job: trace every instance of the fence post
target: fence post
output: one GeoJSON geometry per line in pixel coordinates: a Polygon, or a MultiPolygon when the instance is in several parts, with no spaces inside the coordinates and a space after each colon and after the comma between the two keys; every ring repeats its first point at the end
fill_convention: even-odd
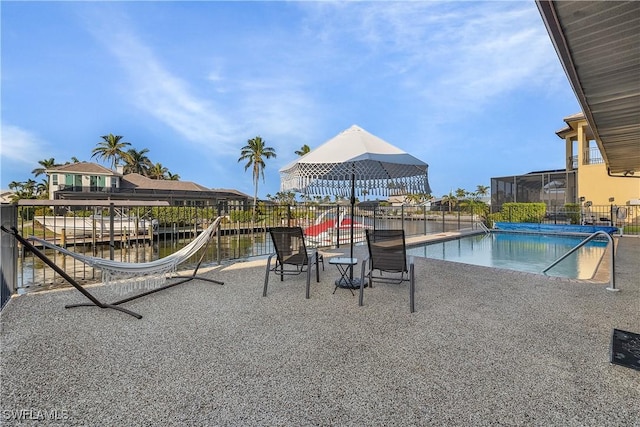
{"type": "Polygon", "coordinates": [[[427,233],[427,217],[426,204],[423,209],[423,221],[424,235],[428,234],[427,233]]]}
{"type": "Polygon", "coordinates": [[[340,248],[340,207],[338,203],[336,203],[336,228],[337,244],[337,248],[340,248]]]}
{"type": "Polygon", "coordinates": [[[374,205],[373,210],[373,227],[374,231],[376,230],[377,226],[376,224],[377,220],[377,214],[378,206],[374,205]]]}
{"type": "MultiPolygon", "coordinates": [[[[16,239],[8,233],[4,233],[0,232],[0,244],[2,249],[0,252],[0,273],[1,279],[0,290],[0,308],[2,308],[16,290],[17,284],[18,250],[16,239]]],[[[18,209],[15,204],[1,206],[0,218],[2,219],[2,225],[9,229],[12,227],[17,227],[18,209]]]]}
{"type": "Polygon", "coordinates": [[[110,226],[109,235],[110,259],[110,260],[114,260],[115,254],[115,229],[114,231],[115,226],[114,221],[115,221],[114,214],[114,203],[112,202],[109,206],[109,222],[110,226]]]}

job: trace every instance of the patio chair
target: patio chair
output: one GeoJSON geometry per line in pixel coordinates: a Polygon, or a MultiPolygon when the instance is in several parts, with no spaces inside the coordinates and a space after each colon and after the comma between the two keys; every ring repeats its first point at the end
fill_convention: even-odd
{"type": "Polygon", "coordinates": [[[415,290],[415,278],[413,258],[407,260],[404,230],[372,230],[366,229],[366,237],[369,255],[363,262],[362,267],[359,305],[363,306],[363,301],[365,282],[372,289],[374,281],[379,282],[400,284],[409,281],[409,307],[412,314],[415,310],[414,298],[415,290]]]}
{"type": "Polygon", "coordinates": [[[319,282],[319,263],[322,263],[324,270],[324,265],[323,258],[316,249],[307,248],[304,237],[303,231],[301,227],[274,227],[269,229],[269,232],[276,252],[270,255],[267,262],[264,285],[263,296],[267,295],[268,280],[271,272],[278,274],[283,282],[285,275],[298,275],[306,271],[306,298],[310,298],[310,292],[311,270],[315,264],[316,277],[316,281],[319,282]],[[272,268],[272,260],[275,256],[275,263],[272,268]]]}

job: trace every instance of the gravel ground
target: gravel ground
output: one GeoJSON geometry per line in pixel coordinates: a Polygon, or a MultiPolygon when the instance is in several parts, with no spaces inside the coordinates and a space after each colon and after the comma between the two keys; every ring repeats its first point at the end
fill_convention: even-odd
{"type": "MultiPolygon", "coordinates": [[[[28,294],[13,298],[2,312],[0,362],[0,422],[4,425],[161,426],[308,426],[475,425],[640,426],[640,372],[608,362],[613,327],[640,334],[640,238],[622,237],[619,242],[616,260],[618,293],[605,290],[608,283],[578,281],[416,258],[416,313],[409,314],[407,285],[380,284],[366,290],[363,308],[348,290],[339,289],[333,294],[337,270],[327,262],[319,283],[312,283],[310,300],[305,299],[304,276],[286,277],[282,282],[272,275],[267,298],[263,297],[264,259],[212,269],[205,276],[224,281],[224,286],[196,280],[123,305],[143,315],[141,320],[114,310],[85,307],[65,309],[63,305],[87,300],[73,289],[28,294]]],[[[112,290],[97,286],[89,290],[106,301],[120,299],[112,290]]],[[[355,253],[362,258],[362,246],[355,253]]]]}

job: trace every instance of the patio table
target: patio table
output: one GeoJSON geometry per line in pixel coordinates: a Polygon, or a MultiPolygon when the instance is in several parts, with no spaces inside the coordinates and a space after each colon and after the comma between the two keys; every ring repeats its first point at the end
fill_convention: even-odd
{"type": "Polygon", "coordinates": [[[337,257],[329,259],[329,264],[335,265],[340,273],[340,278],[335,280],[335,287],[333,293],[339,288],[349,289],[354,296],[353,289],[358,289],[360,286],[360,279],[356,278],[350,278],[350,273],[352,269],[358,262],[357,258],[341,257],[337,257]]]}

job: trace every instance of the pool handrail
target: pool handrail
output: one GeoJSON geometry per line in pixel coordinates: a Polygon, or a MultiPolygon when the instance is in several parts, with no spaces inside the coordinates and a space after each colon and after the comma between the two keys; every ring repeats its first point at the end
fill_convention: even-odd
{"type": "Polygon", "coordinates": [[[615,247],[613,239],[610,234],[604,231],[598,230],[590,235],[581,242],[559,258],[543,270],[542,273],[546,273],[550,269],[566,258],[578,249],[580,248],[596,237],[600,235],[606,236],[610,245],[610,286],[605,289],[612,291],[618,291],[620,290],[615,288],[615,247]]]}
{"type": "Polygon", "coordinates": [[[487,226],[481,221],[477,221],[476,223],[479,227],[481,229],[487,234],[491,232],[487,226]]]}

